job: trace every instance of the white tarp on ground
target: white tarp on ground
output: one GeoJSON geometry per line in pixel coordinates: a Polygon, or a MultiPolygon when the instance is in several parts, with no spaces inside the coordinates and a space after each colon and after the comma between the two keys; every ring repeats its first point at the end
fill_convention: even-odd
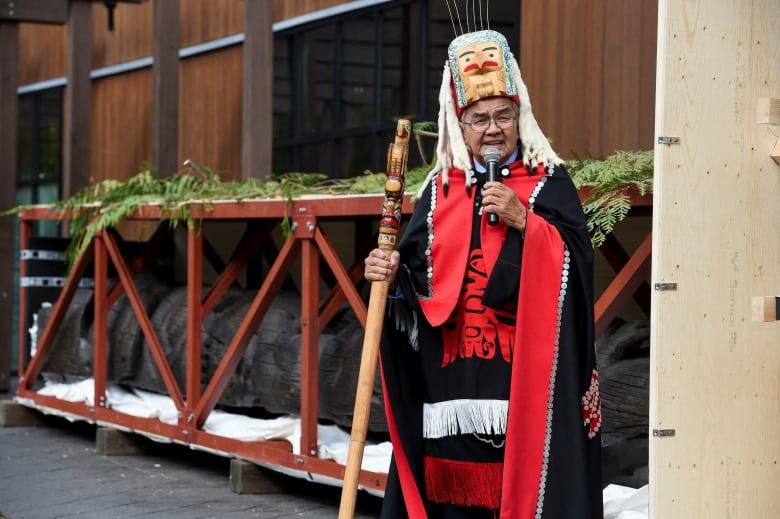
{"type": "MultiPolygon", "coordinates": [[[[284,440],[290,442],[294,453],[299,454],[301,430],[300,418],[288,416],[271,419],[261,419],[213,410],[204,424],[204,431],[215,435],[243,441],[284,440]]],[[[106,391],[107,402],[112,410],[132,416],[158,419],[162,422],[175,425],[178,421],[177,412],[172,400],[167,396],[136,389],[127,389],[114,384],[109,384],[106,391]]],[[[637,489],[616,485],[608,485],[604,490],[604,519],[646,519],[648,515],[648,486],[637,489]]],[[[349,440],[349,434],[336,426],[318,425],[318,458],[331,459],[342,465],[346,464],[349,440]]],[[[71,402],[82,402],[94,406],[94,379],[86,379],[75,384],[47,383],[38,393],[71,402]]],[[[388,473],[392,448],[389,442],[374,444],[366,442],[361,468],[373,472],[388,473]]],[[[288,474],[321,483],[340,486],[341,481],[302,472],[290,471],[279,467],[264,465],[288,474]]],[[[32,405],[27,399],[16,398],[23,405],[32,405]]],[[[65,413],[60,413],[67,418],[74,419],[79,418],[65,413]]],[[[45,412],[55,412],[49,409],[40,409],[45,412]]]]}

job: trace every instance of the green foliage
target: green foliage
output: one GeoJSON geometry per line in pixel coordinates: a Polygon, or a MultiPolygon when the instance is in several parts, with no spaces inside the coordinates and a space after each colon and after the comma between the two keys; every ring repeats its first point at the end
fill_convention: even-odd
{"type": "MultiPolygon", "coordinates": [[[[209,210],[214,201],[282,198],[290,202],[301,195],[383,194],[387,174],[367,171],[361,176],[342,179],[331,179],[321,173],[286,173],[267,180],[223,181],[208,168],[191,164],[190,170],[165,178],[159,178],[156,172],[147,165],[143,165],[137,174],[124,181],[109,179],[85,187],[68,199],[54,203],[53,207],[62,214],[71,216],[69,229],[72,239],[65,256],[71,264],[83,253],[97,233],[108,228],[113,228],[145,206],[155,205],[160,207],[164,219],[174,228],[183,223],[191,226],[197,223],[192,216],[193,207],[209,210]]],[[[406,172],[407,191],[417,190],[427,174],[427,168],[417,168],[406,172]]],[[[290,221],[286,216],[281,223],[284,236],[290,234],[290,221]]],[[[20,206],[3,212],[10,215],[30,206],[20,206]]]]}
{"type": "MultiPolygon", "coordinates": [[[[383,194],[386,174],[367,171],[353,178],[331,179],[320,173],[288,173],[266,180],[224,181],[208,168],[189,163],[189,169],[167,178],[159,178],[156,172],[147,165],[143,165],[137,174],[124,181],[106,180],[87,186],[68,199],[55,203],[54,207],[71,216],[70,230],[72,241],[65,254],[71,263],[84,251],[98,232],[115,226],[145,206],[158,205],[164,217],[173,228],[185,222],[189,227],[197,223],[192,216],[193,207],[209,210],[213,201],[281,198],[291,202],[294,198],[304,195],[383,194]]],[[[584,205],[594,247],[599,247],[618,221],[622,221],[630,210],[630,189],[642,194],[652,190],[653,151],[618,151],[613,155],[603,158],[576,159],[567,163],[576,187],[588,185],[594,189],[584,205]]],[[[405,191],[416,194],[431,168],[426,165],[407,170],[405,178],[405,191]]],[[[436,131],[436,124],[423,122],[414,124],[415,133],[436,131]]],[[[281,224],[286,237],[290,231],[290,221],[286,216],[281,224]]],[[[21,205],[0,214],[11,214],[27,207],[21,205]]],[[[432,133],[423,136],[436,136],[432,133]]]]}
{"type": "Polygon", "coordinates": [[[607,236],[613,231],[616,224],[624,219],[630,210],[630,192],[634,191],[641,195],[652,192],[653,172],[653,151],[618,151],[614,154],[603,158],[576,159],[568,162],[567,167],[577,188],[588,186],[593,190],[583,205],[593,246],[598,247],[603,244],[607,236]]]}

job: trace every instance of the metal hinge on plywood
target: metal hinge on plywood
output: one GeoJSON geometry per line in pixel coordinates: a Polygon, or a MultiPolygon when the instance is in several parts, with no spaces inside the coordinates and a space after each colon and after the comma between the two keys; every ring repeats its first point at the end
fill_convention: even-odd
{"type": "Polygon", "coordinates": [[[675,436],[675,429],[653,429],[652,432],[653,437],[666,437],[675,436]]]}
{"type": "Polygon", "coordinates": [[[661,144],[671,145],[672,144],[680,144],[680,137],[668,136],[659,136],[658,139],[658,143],[661,144]]]}

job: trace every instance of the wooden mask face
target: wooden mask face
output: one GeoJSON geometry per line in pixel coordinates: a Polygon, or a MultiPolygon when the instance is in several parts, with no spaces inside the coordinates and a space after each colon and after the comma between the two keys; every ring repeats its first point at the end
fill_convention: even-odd
{"type": "Polygon", "coordinates": [[[496,96],[513,96],[517,95],[515,83],[510,65],[512,57],[506,40],[501,34],[494,31],[480,31],[465,34],[453,40],[449,47],[449,58],[458,107],[462,109],[476,101],[484,98],[496,96]]]}

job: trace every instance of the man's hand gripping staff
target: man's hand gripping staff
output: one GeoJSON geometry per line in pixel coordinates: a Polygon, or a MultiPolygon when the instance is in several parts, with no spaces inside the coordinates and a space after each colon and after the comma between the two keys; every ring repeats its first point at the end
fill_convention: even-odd
{"type": "MultiPolygon", "coordinates": [[[[372,281],[354,411],[351,434],[343,483],[339,514],[339,519],[353,519],[360,474],[376,373],[379,349],[390,282],[386,279],[372,281]]],[[[394,142],[389,145],[385,189],[385,196],[379,226],[378,248],[388,255],[392,254],[400,227],[408,153],[408,145],[411,132],[411,121],[401,118],[397,124],[394,142]]]]}

